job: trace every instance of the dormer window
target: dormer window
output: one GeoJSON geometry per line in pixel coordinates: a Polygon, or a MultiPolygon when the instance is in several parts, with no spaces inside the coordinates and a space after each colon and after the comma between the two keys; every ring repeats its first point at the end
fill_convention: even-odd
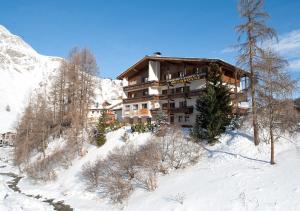
{"type": "Polygon", "coordinates": [[[144,77],[143,79],[142,77],[142,83],[147,83],[148,81],[148,77],[144,77]]]}

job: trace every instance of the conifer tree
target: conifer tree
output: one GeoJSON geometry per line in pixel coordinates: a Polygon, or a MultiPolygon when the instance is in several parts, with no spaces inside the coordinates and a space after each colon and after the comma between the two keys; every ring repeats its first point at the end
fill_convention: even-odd
{"type": "Polygon", "coordinates": [[[240,15],[244,20],[244,22],[236,27],[236,31],[238,34],[239,45],[239,49],[238,64],[243,66],[243,67],[250,72],[250,86],[252,102],[252,120],[254,141],[255,145],[259,145],[259,134],[257,120],[256,84],[257,78],[257,71],[255,68],[255,64],[257,63],[257,59],[259,59],[259,53],[263,51],[261,47],[262,42],[272,38],[276,37],[276,33],[274,29],[267,26],[266,21],[269,17],[268,13],[263,10],[263,6],[264,0],[239,0],[238,9],[240,15]]]}
{"type": "Polygon", "coordinates": [[[106,129],[109,125],[108,120],[109,122],[109,117],[107,113],[107,109],[106,111],[105,109],[101,111],[101,115],[98,120],[97,129],[96,143],[99,147],[103,145],[106,141],[106,137],[105,135],[106,129]]]}
{"type": "Polygon", "coordinates": [[[206,139],[210,144],[214,144],[217,140],[217,137],[226,130],[226,126],[230,124],[233,117],[232,108],[229,90],[226,85],[222,84],[222,75],[219,66],[213,63],[207,77],[208,82],[206,87],[201,95],[197,100],[196,105],[196,109],[199,113],[197,116],[196,122],[193,131],[194,136],[200,139],[206,139]]]}

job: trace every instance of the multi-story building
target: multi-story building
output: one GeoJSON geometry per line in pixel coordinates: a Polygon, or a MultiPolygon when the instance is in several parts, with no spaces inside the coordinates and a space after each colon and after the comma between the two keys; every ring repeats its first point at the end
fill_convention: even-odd
{"type": "Polygon", "coordinates": [[[155,121],[161,113],[166,114],[169,122],[185,126],[192,126],[195,121],[197,113],[195,109],[196,100],[206,85],[206,77],[212,63],[218,64],[222,73],[222,80],[230,87],[232,94],[232,102],[235,106],[234,112],[245,113],[247,109],[240,106],[242,101],[247,101],[247,97],[243,89],[246,85],[248,73],[230,64],[218,59],[190,58],[162,57],[157,53],[152,56],[146,56],[122,73],[117,78],[123,81],[123,90],[124,90],[122,114],[124,121],[132,123],[137,122],[155,121]]]}

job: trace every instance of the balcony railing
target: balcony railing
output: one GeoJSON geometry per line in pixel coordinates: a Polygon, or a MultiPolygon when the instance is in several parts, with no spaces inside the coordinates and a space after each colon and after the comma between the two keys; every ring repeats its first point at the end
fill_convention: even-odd
{"type": "MultiPolygon", "coordinates": [[[[203,89],[197,89],[195,90],[191,90],[187,92],[175,93],[169,93],[158,95],[150,95],[138,97],[123,99],[123,103],[131,103],[148,101],[159,100],[170,100],[180,98],[187,98],[200,96],[203,92],[203,89]]],[[[246,93],[242,92],[238,92],[236,96],[234,92],[231,92],[231,99],[234,100],[238,97],[239,102],[243,102],[247,101],[247,97],[246,93]]]]}
{"type": "Polygon", "coordinates": [[[134,84],[135,85],[130,85],[123,87],[123,89],[125,92],[130,91],[138,90],[143,89],[145,89],[151,86],[159,86],[160,84],[160,82],[156,81],[147,81],[149,82],[134,84]]]}
{"type": "Polygon", "coordinates": [[[170,112],[173,113],[182,113],[189,114],[193,113],[193,106],[187,106],[183,107],[179,107],[179,108],[174,107],[176,108],[170,108],[170,112]]]}
{"type": "Polygon", "coordinates": [[[145,108],[143,108],[138,110],[124,111],[124,115],[128,117],[146,117],[151,115],[150,110],[145,108]]]}
{"type": "Polygon", "coordinates": [[[168,82],[172,84],[183,83],[184,83],[196,80],[204,79],[206,77],[206,73],[195,73],[187,75],[186,75],[175,78],[169,79],[164,81],[164,82],[168,82]]]}
{"type": "Polygon", "coordinates": [[[123,103],[130,103],[141,102],[146,101],[159,100],[159,96],[155,95],[147,95],[149,96],[145,96],[132,98],[123,99],[123,103]]]}

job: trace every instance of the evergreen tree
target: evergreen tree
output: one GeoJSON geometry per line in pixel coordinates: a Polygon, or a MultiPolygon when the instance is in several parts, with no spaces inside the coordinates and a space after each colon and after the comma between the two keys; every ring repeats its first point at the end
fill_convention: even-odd
{"type": "Polygon", "coordinates": [[[200,139],[206,139],[211,145],[217,141],[217,137],[226,130],[226,126],[230,124],[233,117],[231,101],[229,89],[228,90],[227,86],[222,84],[222,75],[219,66],[213,63],[209,72],[207,76],[207,85],[203,92],[199,97],[196,103],[196,110],[200,113],[197,116],[195,125],[193,131],[193,135],[200,139]]]}
{"type": "Polygon", "coordinates": [[[98,120],[97,128],[96,143],[99,147],[103,145],[106,141],[106,137],[105,135],[106,129],[109,125],[109,117],[107,113],[107,109],[106,111],[105,109],[101,111],[101,115],[98,120]]]}

